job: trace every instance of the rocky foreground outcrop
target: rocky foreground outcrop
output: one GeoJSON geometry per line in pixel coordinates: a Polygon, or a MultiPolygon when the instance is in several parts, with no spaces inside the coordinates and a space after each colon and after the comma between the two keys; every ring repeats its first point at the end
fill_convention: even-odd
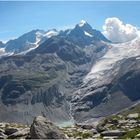
{"type": "Polygon", "coordinates": [[[24,125],[13,123],[0,123],[0,139],[31,139],[66,139],[66,137],[64,133],[56,126],[51,122],[45,118],[41,116],[38,116],[37,118],[36,116],[31,126],[24,125]]]}
{"type": "Polygon", "coordinates": [[[0,123],[0,139],[129,139],[140,138],[140,113],[132,113],[130,114],[126,114],[124,115],[120,114],[111,116],[100,121],[99,121],[97,125],[93,124],[75,124],[70,126],[62,127],[60,128],[56,126],[50,121],[46,118],[41,116],[35,117],[33,122],[31,126],[24,125],[12,123],[0,123]]]}
{"type": "Polygon", "coordinates": [[[30,138],[30,130],[29,126],[20,124],[12,123],[5,123],[1,122],[0,125],[0,139],[16,139],[25,138],[23,139],[28,138],[26,139],[30,138]]]}
{"type": "Polygon", "coordinates": [[[45,118],[41,116],[39,116],[35,118],[32,125],[31,126],[30,130],[31,138],[32,139],[66,139],[66,137],[62,131],[60,131],[60,129],[51,122],[45,118]]]}

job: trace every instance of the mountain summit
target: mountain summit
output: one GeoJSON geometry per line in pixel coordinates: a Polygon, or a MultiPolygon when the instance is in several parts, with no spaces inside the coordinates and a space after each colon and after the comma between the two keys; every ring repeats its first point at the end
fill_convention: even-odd
{"type": "Polygon", "coordinates": [[[81,20],[79,24],[80,27],[85,26],[83,25],[87,24],[87,22],[83,20],[81,20]]]}
{"type": "Polygon", "coordinates": [[[80,29],[84,30],[88,32],[91,32],[93,29],[91,25],[87,22],[83,20],[81,20],[79,24],[76,25],[76,28],[82,28],[80,29]]]}
{"type": "Polygon", "coordinates": [[[70,32],[66,32],[66,35],[69,40],[77,44],[78,46],[83,47],[90,45],[91,43],[95,43],[99,41],[111,42],[101,33],[101,32],[92,28],[92,26],[85,21],[83,20],[81,20],[79,24],[75,24],[77,25],[71,30],[68,31],[70,32]]]}

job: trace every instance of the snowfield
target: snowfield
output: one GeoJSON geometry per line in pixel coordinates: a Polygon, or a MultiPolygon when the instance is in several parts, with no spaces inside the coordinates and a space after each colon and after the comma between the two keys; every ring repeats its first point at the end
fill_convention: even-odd
{"type": "Polygon", "coordinates": [[[95,83],[97,80],[101,80],[107,77],[107,74],[105,73],[109,73],[111,69],[112,71],[116,63],[124,59],[132,57],[136,57],[140,55],[140,37],[138,37],[133,40],[125,43],[112,44],[108,44],[109,46],[109,48],[105,55],[98,60],[93,66],[91,70],[84,79],[83,82],[85,83],[91,80],[95,80],[95,83]]]}

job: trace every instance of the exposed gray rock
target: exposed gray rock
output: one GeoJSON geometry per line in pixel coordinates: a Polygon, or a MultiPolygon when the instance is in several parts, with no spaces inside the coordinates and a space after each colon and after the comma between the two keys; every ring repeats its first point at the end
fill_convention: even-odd
{"type": "Polygon", "coordinates": [[[105,127],[101,126],[97,126],[96,130],[98,131],[96,132],[100,132],[98,133],[105,131],[107,129],[105,127]]]}
{"type": "Polygon", "coordinates": [[[101,121],[96,127],[97,132],[99,132],[99,133],[104,131],[108,129],[104,126],[108,123],[108,120],[104,119],[106,120],[101,121]]]}
{"type": "Polygon", "coordinates": [[[119,120],[119,125],[124,125],[128,123],[128,120],[119,120]]]}
{"type": "Polygon", "coordinates": [[[4,129],[0,128],[0,133],[4,133],[4,129]]]}
{"type": "Polygon", "coordinates": [[[126,134],[126,132],[122,130],[107,130],[109,131],[105,131],[100,134],[103,136],[122,136],[126,134]]]}
{"type": "Polygon", "coordinates": [[[58,127],[56,127],[53,123],[49,121],[45,118],[41,116],[39,116],[35,118],[32,125],[31,126],[30,130],[31,138],[34,139],[64,139],[66,138],[64,134],[60,131],[58,127]]]}
{"type": "Polygon", "coordinates": [[[134,114],[130,114],[126,117],[129,119],[134,119],[138,118],[139,114],[137,113],[132,113],[134,114]]]}
{"type": "Polygon", "coordinates": [[[7,135],[6,135],[2,132],[0,132],[0,139],[6,139],[7,137],[7,135]]]}
{"type": "Polygon", "coordinates": [[[106,140],[113,140],[118,138],[118,136],[104,136],[103,139],[106,140]]]}
{"type": "Polygon", "coordinates": [[[92,125],[84,125],[80,127],[83,129],[85,129],[90,130],[94,128],[92,125]]]}
{"type": "Polygon", "coordinates": [[[9,139],[12,139],[24,137],[28,135],[30,131],[30,128],[26,128],[21,130],[20,130],[8,136],[9,139]]]}
{"type": "Polygon", "coordinates": [[[136,135],[135,138],[140,138],[140,133],[136,135]]]}
{"type": "Polygon", "coordinates": [[[10,135],[14,133],[20,131],[18,130],[20,129],[16,128],[10,127],[12,128],[5,128],[5,133],[6,135],[10,135]]]}
{"type": "Polygon", "coordinates": [[[98,133],[99,134],[95,134],[92,138],[97,139],[95,138],[100,138],[100,134],[98,133]]]}
{"type": "Polygon", "coordinates": [[[108,123],[115,125],[118,125],[119,121],[116,119],[109,119],[108,123]]]}
{"type": "Polygon", "coordinates": [[[131,124],[136,124],[139,123],[135,120],[129,120],[129,124],[133,125],[131,124]]]}

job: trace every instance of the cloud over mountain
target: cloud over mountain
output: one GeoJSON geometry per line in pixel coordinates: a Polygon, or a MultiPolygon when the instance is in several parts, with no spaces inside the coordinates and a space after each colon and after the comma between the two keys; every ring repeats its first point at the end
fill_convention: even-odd
{"type": "Polygon", "coordinates": [[[120,43],[129,41],[133,39],[138,36],[139,32],[137,28],[134,26],[130,24],[125,24],[119,19],[115,17],[111,17],[113,18],[108,18],[105,20],[105,24],[103,26],[103,33],[107,38],[113,42],[120,42],[120,43]]]}

